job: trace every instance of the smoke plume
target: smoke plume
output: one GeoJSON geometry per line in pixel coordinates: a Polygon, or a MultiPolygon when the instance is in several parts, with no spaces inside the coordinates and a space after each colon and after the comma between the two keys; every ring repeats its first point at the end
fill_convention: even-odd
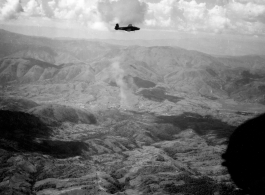
{"type": "Polygon", "coordinates": [[[123,79],[124,77],[124,70],[120,67],[120,63],[117,57],[113,61],[113,63],[111,65],[111,69],[112,77],[115,79],[116,83],[120,89],[120,100],[121,98],[120,106],[124,108],[128,108],[127,93],[126,91],[128,90],[127,87],[127,86],[123,79]]]}
{"type": "Polygon", "coordinates": [[[138,24],[143,22],[144,20],[145,15],[147,11],[147,4],[138,0],[114,0],[116,1],[110,0],[103,0],[98,3],[98,10],[100,14],[103,21],[110,24],[116,23],[127,24],[138,24]]]}

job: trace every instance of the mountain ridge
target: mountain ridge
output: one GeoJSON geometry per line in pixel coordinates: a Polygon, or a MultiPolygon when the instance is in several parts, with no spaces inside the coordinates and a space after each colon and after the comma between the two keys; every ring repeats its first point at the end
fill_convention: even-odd
{"type": "MultiPolygon", "coordinates": [[[[135,91],[135,85],[134,81],[124,80],[126,78],[139,78],[147,80],[163,86],[167,85],[171,88],[177,90],[192,91],[200,95],[226,98],[234,98],[238,101],[265,102],[264,97],[261,96],[263,87],[263,78],[265,74],[265,61],[264,57],[255,56],[227,57],[216,57],[196,51],[191,51],[176,47],[162,46],[156,46],[148,47],[136,46],[122,47],[95,41],[90,41],[70,40],[66,41],[58,40],[52,43],[54,40],[46,38],[40,38],[41,42],[35,41],[39,39],[36,37],[30,42],[34,43],[33,47],[29,45],[25,48],[21,48],[6,56],[2,59],[0,73],[1,82],[6,83],[15,81],[25,83],[40,82],[48,80],[55,83],[62,81],[79,81],[96,83],[99,82],[114,82],[115,78],[114,70],[112,64],[116,62],[119,64],[119,74],[122,78],[119,80],[126,85],[128,89],[135,91]],[[15,58],[19,61],[14,63],[21,64],[20,60],[24,59],[28,59],[37,66],[29,68],[27,74],[23,74],[15,72],[15,66],[12,70],[12,63],[2,61],[15,58]],[[247,95],[251,89],[252,96],[247,95]],[[112,60],[119,56],[118,60],[112,60]],[[40,66],[45,63],[46,67],[40,66]],[[43,44],[44,40],[48,42],[43,44]],[[51,66],[47,67],[48,63],[51,66]]],[[[17,35],[13,33],[12,36],[23,39],[24,35],[17,35]]],[[[26,73],[25,65],[19,65],[26,73]]],[[[3,34],[9,34],[5,30],[3,34]]],[[[27,35],[25,39],[31,39],[27,35]]],[[[30,67],[29,63],[26,67],[30,67]]]]}
{"type": "Polygon", "coordinates": [[[27,37],[19,43],[23,36],[13,34],[4,42],[8,52],[1,52],[0,63],[0,130],[4,136],[0,137],[0,194],[33,195],[65,194],[72,195],[78,194],[89,195],[111,194],[122,195],[143,194],[150,195],[195,194],[199,195],[212,194],[233,194],[242,195],[233,184],[226,169],[221,164],[221,155],[227,146],[227,140],[237,125],[265,110],[265,106],[262,106],[265,82],[264,77],[264,62],[262,57],[218,57],[203,53],[174,47],[162,46],[147,47],[137,46],[118,46],[97,41],[40,39],[27,37]],[[12,42],[12,36],[18,36],[17,41],[12,42]]]}

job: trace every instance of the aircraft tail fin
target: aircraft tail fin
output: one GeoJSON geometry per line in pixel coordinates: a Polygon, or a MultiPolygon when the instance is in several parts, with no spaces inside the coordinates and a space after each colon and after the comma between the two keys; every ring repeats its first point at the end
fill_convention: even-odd
{"type": "Polygon", "coordinates": [[[118,22],[115,26],[115,30],[118,30],[119,29],[119,25],[118,22]]]}

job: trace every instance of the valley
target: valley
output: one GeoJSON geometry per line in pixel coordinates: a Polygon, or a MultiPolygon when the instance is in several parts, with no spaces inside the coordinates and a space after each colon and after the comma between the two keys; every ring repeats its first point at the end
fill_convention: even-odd
{"type": "Polygon", "coordinates": [[[226,148],[229,136],[239,124],[265,111],[265,58],[261,56],[216,56],[171,46],[141,46],[120,44],[116,45],[111,41],[65,40],[26,36],[0,30],[0,132],[0,194],[33,195],[47,195],[104,194],[129,195],[148,194],[163,195],[167,194],[200,195],[211,194],[215,195],[242,194],[232,182],[226,168],[221,165],[222,161],[221,156],[226,148]]]}

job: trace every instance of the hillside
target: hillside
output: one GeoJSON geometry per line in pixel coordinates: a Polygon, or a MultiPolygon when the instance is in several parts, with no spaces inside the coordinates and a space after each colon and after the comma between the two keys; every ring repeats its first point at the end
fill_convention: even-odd
{"type": "MultiPolygon", "coordinates": [[[[223,141],[227,135],[214,138],[207,137],[205,133],[198,135],[191,129],[185,130],[188,124],[185,120],[190,114],[185,114],[176,120],[181,121],[173,124],[162,117],[157,117],[151,114],[146,114],[127,112],[121,112],[117,110],[97,113],[98,124],[94,126],[83,121],[65,120],[57,120],[56,124],[39,118],[47,114],[38,112],[37,116],[20,112],[0,111],[0,118],[2,135],[1,140],[1,181],[0,189],[2,193],[29,194],[42,194],[61,193],[66,190],[71,194],[102,194],[117,194],[121,193],[128,194],[137,193],[153,194],[154,190],[166,194],[171,194],[177,191],[193,193],[199,190],[201,194],[218,192],[222,193],[234,191],[232,185],[219,184],[215,181],[229,181],[229,177],[220,163],[221,153],[225,147],[223,141]],[[189,157],[192,151],[193,158],[189,157]],[[16,120],[15,124],[11,120],[16,120]],[[109,123],[111,118],[113,122],[109,123]]],[[[202,124],[204,129],[218,129],[225,123],[211,127],[212,119],[203,118],[197,124],[202,124]]],[[[215,137],[218,131],[210,133],[215,137]]]]}
{"type": "Polygon", "coordinates": [[[89,61],[95,59],[104,55],[107,53],[116,53],[120,49],[116,46],[105,43],[98,43],[94,41],[84,40],[72,40],[64,41],[39,37],[21,35],[3,30],[0,30],[0,42],[1,46],[0,57],[6,57],[27,58],[31,58],[54,64],[59,65],[63,63],[67,63],[83,61],[89,61]]]}
{"type": "Polygon", "coordinates": [[[38,81],[51,82],[52,84],[70,81],[81,81],[87,83],[91,82],[95,84],[103,82],[108,83],[113,83],[117,74],[122,77],[121,81],[126,83],[126,88],[135,92],[138,87],[135,81],[139,83],[139,81],[152,82],[158,86],[162,86],[174,92],[183,92],[192,93],[206,97],[215,98],[219,97],[224,98],[230,98],[238,101],[264,104],[265,101],[263,95],[264,91],[265,59],[259,56],[225,57],[215,57],[195,51],[189,51],[181,48],[160,46],[148,47],[135,46],[127,47],[122,47],[94,41],[68,40],[53,40],[45,38],[30,37],[7,32],[2,30],[0,43],[7,44],[7,48],[10,48],[8,55],[2,52],[3,57],[0,63],[0,80],[3,87],[10,82],[21,83],[34,83],[38,81]],[[114,63],[118,64],[119,73],[112,73],[115,71],[114,63]],[[16,50],[11,50],[15,44],[16,50]]]}
{"type": "Polygon", "coordinates": [[[213,194],[242,194],[235,187],[222,163],[221,155],[224,151],[229,137],[237,125],[258,114],[265,111],[265,58],[261,56],[214,56],[196,51],[190,51],[179,47],[159,46],[121,46],[94,40],[67,40],[25,36],[0,30],[0,70],[0,127],[2,135],[0,145],[0,194],[35,194],[39,195],[58,194],[65,195],[84,194],[122,194],[126,195],[139,194],[194,194],[198,195],[213,194]]]}

